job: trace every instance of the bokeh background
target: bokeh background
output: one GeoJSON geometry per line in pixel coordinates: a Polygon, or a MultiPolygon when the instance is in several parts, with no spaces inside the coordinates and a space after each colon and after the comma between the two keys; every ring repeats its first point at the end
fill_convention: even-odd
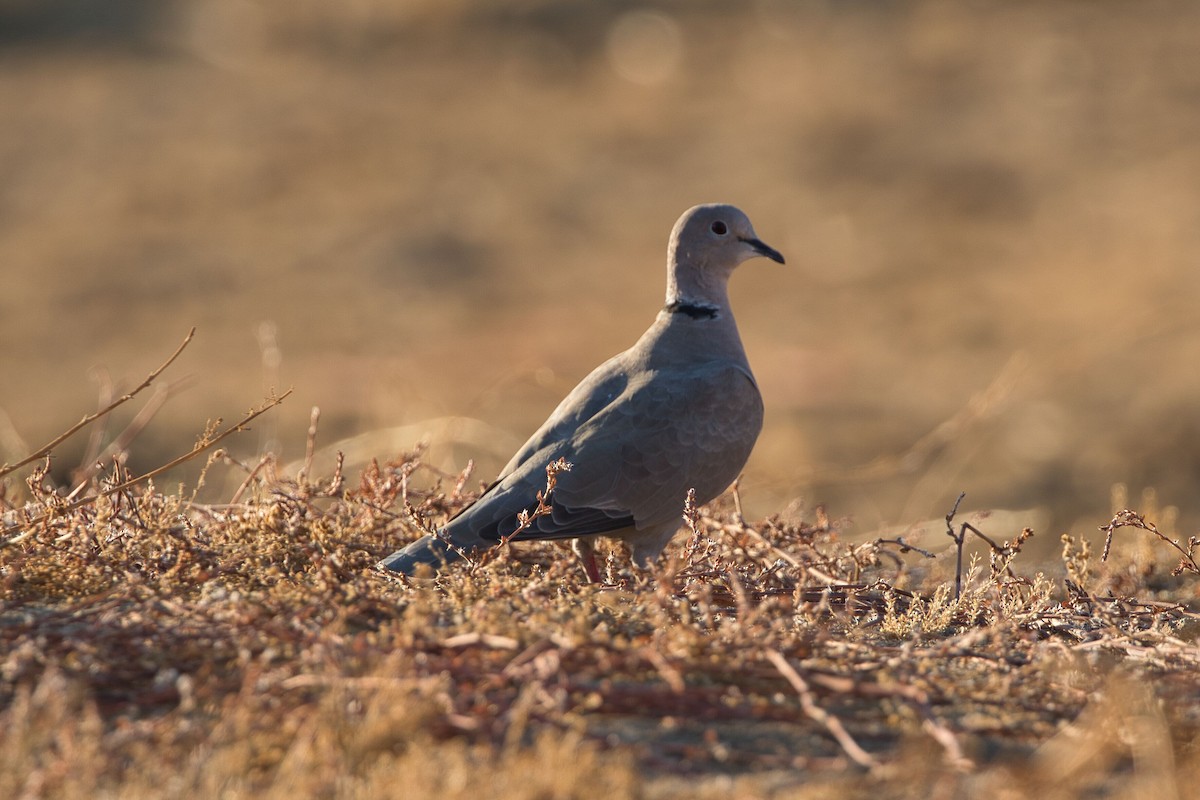
{"type": "MultiPolygon", "coordinates": [[[[286,461],[302,457],[311,406],[321,407],[319,443],[382,459],[427,438],[434,458],[457,469],[474,457],[485,480],[590,367],[632,343],[661,306],[666,236],[678,214],[698,201],[736,202],[789,263],[748,262],[733,279],[733,302],[767,405],[766,428],[742,482],[748,513],[821,502],[860,532],[942,516],[965,489],[964,509],[1026,509],[1041,533],[1091,529],[1107,520],[1114,485],[1186,535],[1200,525],[1200,329],[1200,4],[1189,2],[586,2],[582,0],[353,0],[3,0],[0,4],[0,461],[14,459],[95,408],[103,383],[132,387],[196,325],[198,337],[165,378],[172,395],[133,446],[133,466],[151,467],[188,448],[208,418],[234,419],[273,386],[296,389],[280,410],[230,447],[245,457],[271,447],[286,461]]],[[[65,476],[84,443],[63,448],[54,468],[65,476]]]]}

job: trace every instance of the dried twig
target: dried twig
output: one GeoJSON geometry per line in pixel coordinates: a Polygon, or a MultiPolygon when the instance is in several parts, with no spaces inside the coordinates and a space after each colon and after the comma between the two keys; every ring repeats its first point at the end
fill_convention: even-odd
{"type": "MultiPolygon", "coordinates": [[[[254,482],[260,473],[275,457],[273,454],[267,453],[260,456],[259,460],[255,466],[247,471],[247,476],[235,491],[229,502],[230,505],[235,505],[240,502],[244,494],[254,482]]],[[[229,458],[226,453],[224,457],[229,458]]]]}
{"type": "Polygon", "coordinates": [[[547,480],[545,489],[537,492],[536,503],[532,510],[523,508],[517,515],[518,526],[509,534],[501,537],[500,546],[506,545],[526,530],[530,528],[535,520],[552,513],[551,496],[557,484],[557,477],[560,472],[570,471],[573,466],[562,457],[546,465],[547,480]]]}
{"type": "Polygon", "coordinates": [[[946,515],[947,535],[955,542],[956,550],[955,601],[962,597],[963,550],[966,534],[969,531],[986,542],[995,554],[1004,555],[1010,555],[1012,551],[1011,547],[1000,545],[974,526],[967,522],[962,522],[956,534],[953,525],[953,520],[966,493],[965,491],[959,494],[950,513],[946,515]]]}
{"type": "Polygon", "coordinates": [[[879,538],[875,540],[874,544],[879,545],[895,545],[899,548],[901,553],[915,552],[929,559],[937,558],[935,554],[929,551],[908,543],[901,537],[897,537],[893,539],[879,538]]]}
{"type": "Polygon", "coordinates": [[[313,406],[310,415],[310,424],[306,436],[306,444],[305,455],[302,467],[297,478],[298,483],[303,484],[309,479],[316,448],[316,440],[320,417],[320,410],[319,406],[313,406]]]}
{"type": "MultiPolygon", "coordinates": [[[[113,440],[108,446],[87,461],[82,463],[74,476],[76,487],[67,497],[72,498],[84,489],[93,476],[101,469],[101,461],[108,456],[125,452],[161,409],[181,382],[174,382],[160,388],[153,393],[150,398],[133,419],[113,440]]],[[[99,432],[102,428],[96,427],[95,431],[99,432]]]]}
{"type": "Polygon", "coordinates": [[[1200,567],[1195,556],[1197,547],[1200,547],[1200,538],[1195,536],[1189,537],[1187,548],[1160,532],[1154,524],[1146,521],[1143,515],[1129,509],[1124,509],[1116,514],[1108,524],[1099,528],[1106,536],[1101,561],[1107,561],[1115,531],[1123,527],[1131,527],[1149,532],[1179,552],[1183,556],[1180,562],[1170,573],[1176,577],[1185,571],[1200,575],[1200,567]]]}
{"type": "Polygon", "coordinates": [[[293,392],[289,390],[280,395],[270,398],[257,408],[252,410],[238,422],[219,432],[202,436],[190,451],[160,466],[138,476],[124,480],[101,491],[51,509],[40,515],[18,524],[25,531],[0,542],[0,548],[16,544],[28,537],[38,526],[56,517],[92,503],[101,498],[125,491],[132,487],[149,481],[161,474],[177,467],[208,450],[232,434],[243,431],[250,422],[267,411],[277,406],[293,392]]]}
{"type": "Polygon", "coordinates": [[[135,388],[95,413],[88,415],[49,442],[16,463],[0,465],[0,479],[23,466],[41,458],[53,451],[57,446],[88,425],[110,413],[145,389],[169,366],[173,363],[191,341],[196,330],[193,326],[179,346],[169,358],[153,371],[135,388]]]}
{"type": "Polygon", "coordinates": [[[856,763],[867,769],[876,769],[880,763],[872,756],[860,747],[845,729],[839,719],[818,706],[809,685],[778,650],[767,650],[764,655],[796,691],[799,696],[802,710],[809,718],[823,726],[838,743],[846,754],[856,763]]]}

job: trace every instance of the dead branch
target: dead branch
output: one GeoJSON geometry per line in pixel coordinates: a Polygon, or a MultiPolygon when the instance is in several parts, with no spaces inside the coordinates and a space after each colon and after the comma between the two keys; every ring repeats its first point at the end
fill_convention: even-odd
{"type": "Polygon", "coordinates": [[[915,552],[927,558],[932,559],[936,558],[936,555],[929,551],[916,546],[904,541],[903,537],[897,537],[893,539],[881,538],[876,539],[874,545],[894,545],[898,547],[901,553],[915,552]]]}
{"type": "Polygon", "coordinates": [[[202,436],[190,451],[160,466],[138,476],[124,480],[93,494],[51,509],[29,520],[18,523],[17,528],[24,528],[23,532],[0,542],[0,548],[16,544],[28,537],[38,526],[58,516],[90,504],[101,498],[126,491],[132,487],[149,481],[161,474],[177,467],[210,449],[230,435],[245,430],[249,423],[267,411],[277,406],[293,392],[289,389],[281,395],[270,398],[257,408],[252,410],[238,422],[215,434],[202,436]]]}
{"type": "Polygon", "coordinates": [[[101,467],[102,460],[112,455],[126,452],[133,442],[149,424],[165,404],[175,390],[185,379],[159,388],[130,422],[103,451],[81,464],[74,477],[77,486],[68,497],[73,497],[81,491],[101,467]]]}
{"type": "Polygon", "coordinates": [[[196,330],[194,326],[171,356],[145,378],[141,384],[100,410],[85,417],[49,442],[16,463],[0,465],[0,479],[25,465],[45,456],[54,450],[57,446],[88,425],[110,413],[145,389],[168,367],[174,362],[190,342],[196,330]]]}
{"type": "Polygon", "coordinates": [[[959,494],[950,513],[946,515],[947,535],[955,542],[956,550],[955,599],[960,599],[962,595],[963,549],[967,531],[971,532],[988,544],[994,554],[1005,556],[1012,553],[1012,547],[1000,545],[974,526],[967,522],[962,522],[957,533],[954,531],[953,522],[962,501],[965,497],[966,491],[959,494]]]}
{"type": "Polygon", "coordinates": [[[1146,521],[1143,515],[1129,509],[1124,509],[1116,514],[1108,524],[1099,528],[1106,536],[1101,558],[1102,562],[1107,560],[1115,531],[1125,526],[1147,531],[1179,552],[1183,556],[1180,562],[1172,571],[1171,575],[1176,576],[1185,571],[1200,575],[1200,566],[1195,559],[1195,552],[1200,543],[1200,538],[1194,536],[1189,538],[1188,545],[1185,549],[1177,540],[1171,539],[1159,531],[1154,524],[1146,521]]]}
{"type": "Polygon", "coordinates": [[[500,545],[504,546],[508,544],[531,526],[536,519],[551,514],[553,510],[550,498],[556,486],[557,477],[560,472],[571,471],[572,465],[562,457],[546,465],[547,480],[545,489],[536,494],[536,505],[532,510],[524,509],[517,514],[518,526],[514,531],[500,539],[500,545]]]}
{"type": "Polygon", "coordinates": [[[845,729],[839,719],[818,706],[813,693],[807,683],[778,650],[767,650],[764,655],[795,690],[799,696],[802,710],[811,719],[824,727],[853,761],[863,767],[872,770],[878,768],[880,762],[860,747],[845,729]]]}

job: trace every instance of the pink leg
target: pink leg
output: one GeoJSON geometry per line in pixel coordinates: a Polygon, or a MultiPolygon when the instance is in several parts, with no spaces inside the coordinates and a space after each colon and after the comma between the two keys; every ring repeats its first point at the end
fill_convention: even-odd
{"type": "Polygon", "coordinates": [[[594,551],[589,551],[583,559],[583,566],[590,583],[601,583],[602,581],[596,560],[594,551]]]}
{"type": "Polygon", "coordinates": [[[572,541],[572,549],[578,557],[590,583],[600,583],[602,582],[595,555],[594,548],[590,540],[580,539],[576,539],[572,541]]]}

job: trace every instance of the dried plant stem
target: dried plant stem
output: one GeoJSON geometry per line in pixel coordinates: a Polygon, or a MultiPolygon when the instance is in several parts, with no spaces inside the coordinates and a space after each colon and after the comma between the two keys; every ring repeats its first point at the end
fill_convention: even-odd
{"type": "Polygon", "coordinates": [[[875,539],[875,544],[880,546],[885,545],[894,545],[899,547],[901,553],[915,552],[926,558],[932,559],[937,557],[934,553],[916,546],[905,541],[903,537],[897,537],[892,539],[884,538],[875,539]]]}
{"type": "Polygon", "coordinates": [[[234,493],[228,505],[235,505],[240,502],[244,494],[257,478],[259,474],[274,458],[273,454],[268,453],[262,455],[257,463],[253,468],[249,470],[247,476],[234,493]]]}
{"type": "Polygon", "coordinates": [[[572,465],[562,457],[546,466],[547,481],[545,490],[537,492],[536,505],[532,510],[523,510],[517,515],[518,525],[514,532],[500,538],[500,546],[506,545],[530,527],[535,520],[552,513],[551,496],[556,486],[558,473],[571,470],[572,465]]]}
{"type": "Polygon", "coordinates": [[[160,466],[138,476],[124,480],[96,494],[87,496],[52,509],[19,525],[24,531],[6,540],[0,542],[0,548],[16,544],[28,537],[38,526],[58,516],[92,503],[101,498],[126,491],[132,487],[151,480],[161,474],[179,466],[213,447],[232,434],[243,431],[250,422],[267,411],[277,406],[293,392],[289,390],[280,395],[270,398],[257,408],[253,409],[238,422],[215,434],[202,436],[190,451],[160,466]]]}
{"type": "Polygon", "coordinates": [[[68,497],[72,498],[84,489],[90,480],[101,468],[101,461],[111,455],[116,455],[128,450],[130,446],[162,408],[170,397],[175,385],[169,383],[168,386],[158,388],[134,418],[103,451],[93,456],[81,465],[80,469],[75,475],[76,487],[68,497]]]}
{"type": "Polygon", "coordinates": [[[320,417],[320,410],[319,406],[313,406],[311,410],[309,427],[307,431],[305,456],[303,464],[298,477],[298,483],[304,484],[311,474],[313,460],[316,450],[316,440],[320,417]]]}
{"type": "Polygon", "coordinates": [[[175,351],[168,359],[155,369],[135,388],[95,413],[88,415],[49,442],[16,463],[0,465],[0,479],[27,464],[44,457],[60,444],[86,426],[110,413],[145,389],[169,366],[173,363],[191,341],[196,330],[193,326],[175,351]]]}
{"type": "Polygon", "coordinates": [[[809,718],[823,726],[838,743],[846,754],[856,763],[867,769],[874,769],[879,766],[879,762],[859,746],[846,730],[839,719],[818,706],[812,691],[807,683],[778,650],[767,650],[765,656],[796,691],[799,696],[802,710],[809,718]]]}
{"type": "Polygon", "coordinates": [[[1001,555],[1010,555],[1013,551],[1011,547],[998,544],[970,523],[962,522],[956,534],[953,525],[953,521],[966,494],[965,490],[959,494],[950,513],[946,515],[947,535],[955,542],[956,550],[955,601],[962,597],[963,551],[966,534],[969,531],[987,543],[994,553],[1001,555]]]}
{"type": "Polygon", "coordinates": [[[1116,514],[1108,524],[1099,528],[1106,536],[1101,561],[1107,561],[1115,531],[1119,528],[1128,527],[1147,531],[1179,552],[1182,556],[1180,563],[1172,572],[1173,575],[1178,575],[1185,571],[1200,575],[1200,566],[1195,559],[1195,550],[1200,544],[1200,539],[1194,536],[1190,538],[1186,549],[1176,540],[1171,539],[1159,531],[1154,523],[1146,522],[1145,516],[1129,509],[1124,509],[1116,514]]]}
{"type": "MultiPolygon", "coordinates": [[[[86,474],[94,474],[96,467],[96,462],[100,459],[107,428],[108,419],[106,418],[97,425],[93,427],[79,467],[75,474],[76,480],[82,480],[82,476],[86,474]]],[[[99,386],[99,395],[97,408],[102,409],[106,407],[112,402],[114,388],[107,370],[96,368],[92,371],[99,386]]]]}

